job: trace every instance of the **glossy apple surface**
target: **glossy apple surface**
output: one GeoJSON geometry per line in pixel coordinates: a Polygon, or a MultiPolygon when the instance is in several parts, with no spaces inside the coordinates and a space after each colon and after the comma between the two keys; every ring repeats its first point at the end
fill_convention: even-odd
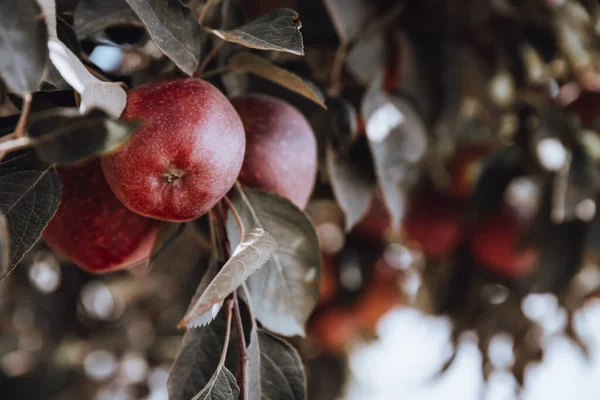
{"type": "Polygon", "coordinates": [[[317,171],[317,143],[309,121],[294,107],[286,102],[270,96],[254,94],[234,98],[232,102],[242,120],[246,134],[246,153],[239,179],[242,185],[276,193],[289,199],[302,210],[306,207],[315,184],[317,171]]]}
{"type": "Polygon", "coordinates": [[[228,99],[217,89],[207,82],[194,78],[156,81],[130,90],[122,118],[130,120],[141,120],[145,123],[120,150],[102,158],[102,166],[108,182],[117,197],[129,208],[136,213],[153,218],[168,221],[190,221],[206,213],[230,190],[237,178],[242,165],[245,146],[245,137],[241,121],[228,99]]]}
{"type": "Polygon", "coordinates": [[[58,173],[63,183],[61,204],[54,217],[43,232],[43,238],[49,246],[63,254],[83,269],[91,273],[104,273],[134,267],[149,258],[157,235],[159,222],[133,213],[116,198],[105,179],[98,159],[79,167],[58,169],[58,173]]]}

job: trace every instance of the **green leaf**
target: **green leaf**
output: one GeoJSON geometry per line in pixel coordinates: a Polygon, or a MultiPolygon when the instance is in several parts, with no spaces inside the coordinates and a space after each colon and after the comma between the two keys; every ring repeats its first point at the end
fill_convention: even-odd
{"type": "Polygon", "coordinates": [[[225,30],[204,28],[209,32],[226,41],[240,44],[246,47],[263,50],[271,50],[291,53],[297,55],[304,55],[304,49],[302,35],[300,31],[301,25],[297,11],[289,9],[278,9],[272,11],[249,23],[232,30],[225,30]]]}
{"type": "MultiPolygon", "coordinates": [[[[286,336],[305,335],[305,324],[317,302],[321,272],[321,263],[318,239],[312,224],[306,215],[288,200],[273,193],[268,193],[254,189],[244,189],[245,196],[236,191],[233,202],[241,217],[245,227],[259,227],[270,233],[277,240],[278,248],[272,258],[259,270],[250,276],[247,281],[252,309],[256,317],[267,329],[286,336]]],[[[239,244],[239,233],[233,217],[229,214],[227,224],[228,237],[232,246],[239,244]]]]}
{"type": "Polygon", "coordinates": [[[43,230],[54,215],[60,202],[61,196],[61,183],[54,168],[40,169],[27,163],[25,157],[20,157],[8,161],[0,165],[0,209],[6,217],[10,239],[10,250],[9,267],[0,278],[0,282],[12,271],[23,256],[38,240],[43,230]]]}
{"type": "Polygon", "coordinates": [[[74,12],[74,28],[78,38],[83,39],[87,38],[94,33],[112,26],[119,25],[137,25],[141,26],[141,22],[125,0],[80,0],[74,12]]]}
{"type": "Polygon", "coordinates": [[[95,155],[113,151],[121,144],[128,139],[133,132],[140,124],[134,121],[114,120],[101,110],[93,110],[85,115],[80,115],[77,109],[71,108],[53,108],[33,115],[29,123],[28,132],[35,150],[39,157],[47,163],[70,164],[85,160],[95,155]]]}
{"type": "Polygon", "coordinates": [[[126,0],[143,23],[151,38],[158,48],[178,66],[182,71],[191,76],[194,72],[198,64],[202,46],[205,37],[198,23],[196,15],[186,6],[178,0],[126,0]]]}
{"type": "Polygon", "coordinates": [[[0,0],[0,55],[0,75],[11,90],[22,96],[35,90],[43,78],[48,52],[47,43],[47,31],[45,21],[36,17],[42,12],[35,0],[21,0],[17,3],[9,0],[0,0]]]}

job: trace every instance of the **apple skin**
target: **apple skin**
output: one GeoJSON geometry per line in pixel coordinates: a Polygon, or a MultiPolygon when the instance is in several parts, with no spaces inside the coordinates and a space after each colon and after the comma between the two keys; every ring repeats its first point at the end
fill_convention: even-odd
{"type": "Polygon", "coordinates": [[[370,332],[374,332],[380,319],[397,305],[400,304],[401,296],[399,287],[397,283],[397,272],[387,265],[384,260],[380,259],[375,268],[373,277],[357,300],[354,309],[355,315],[361,324],[362,328],[370,332]]]}
{"type": "Polygon", "coordinates": [[[57,170],[62,182],[62,200],[57,212],[43,232],[43,238],[50,247],[63,254],[85,271],[96,274],[105,273],[134,267],[150,256],[159,230],[159,222],[133,213],[116,198],[105,179],[99,160],[96,159],[84,165],[73,168],[62,168],[57,170]]]}
{"type": "Polygon", "coordinates": [[[186,78],[153,82],[131,90],[122,117],[127,120],[141,120],[145,123],[120,150],[102,158],[102,167],[108,182],[117,197],[131,210],[141,215],[165,221],[183,222],[195,219],[209,211],[234,185],[242,165],[245,147],[245,137],[242,123],[230,102],[219,90],[206,81],[194,78],[186,78]]]}
{"type": "Polygon", "coordinates": [[[373,197],[369,208],[367,212],[353,228],[351,232],[363,236],[379,240],[385,239],[388,235],[392,226],[392,218],[383,200],[379,191],[377,191],[373,197]]]}
{"type": "Polygon", "coordinates": [[[285,101],[267,95],[251,94],[231,99],[240,116],[246,133],[246,154],[238,180],[245,186],[274,192],[290,200],[302,210],[306,207],[315,184],[317,171],[317,145],[315,136],[309,123],[300,111],[285,101]]]}
{"type": "Polygon", "coordinates": [[[426,256],[438,259],[449,255],[458,245],[462,238],[462,225],[461,221],[462,203],[454,199],[435,193],[426,192],[419,194],[412,199],[402,226],[410,240],[416,242],[426,256]]]}
{"type": "Polygon", "coordinates": [[[337,306],[326,309],[315,315],[310,324],[309,330],[311,334],[318,342],[325,352],[334,354],[342,352],[346,346],[358,332],[360,327],[359,323],[353,311],[342,306],[337,306]]]}
{"type": "Polygon", "coordinates": [[[470,246],[473,257],[481,268],[505,278],[518,278],[527,276],[534,270],[540,254],[534,246],[519,248],[519,241],[524,228],[520,222],[517,214],[507,207],[500,211],[489,215],[480,221],[474,228],[470,246]]]}

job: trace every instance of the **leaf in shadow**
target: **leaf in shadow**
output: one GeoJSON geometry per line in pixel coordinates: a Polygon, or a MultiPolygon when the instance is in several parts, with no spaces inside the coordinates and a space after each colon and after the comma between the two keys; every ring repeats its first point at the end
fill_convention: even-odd
{"type": "Polygon", "coordinates": [[[84,39],[90,36],[94,33],[109,27],[117,25],[142,25],[134,12],[129,6],[126,0],[80,0],[74,12],[74,29],[79,39],[84,39]]]}
{"type": "Polygon", "coordinates": [[[232,30],[223,30],[206,28],[207,31],[228,42],[237,43],[249,48],[264,50],[270,50],[286,52],[297,55],[304,55],[304,49],[302,35],[300,31],[301,25],[297,11],[289,9],[276,9],[247,24],[232,30]]]}
{"type": "MultiPolygon", "coordinates": [[[[243,195],[238,189],[233,198],[233,202],[240,215],[245,226],[265,229],[274,237],[278,245],[276,252],[266,265],[248,278],[247,284],[251,298],[245,300],[250,301],[256,318],[269,330],[286,336],[305,335],[305,324],[317,302],[321,272],[321,264],[318,239],[314,228],[306,215],[288,200],[273,193],[268,193],[255,189],[244,189],[243,195]]],[[[227,223],[227,230],[230,243],[235,246],[239,241],[239,232],[233,217],[229,215],[227,223]]]]}
{"type": "Polygon", "coordinates": [[[0,282],[10,273],[28,250],[37,242],[43,230],[54,215],[60,202],[61,196],[61,183],[54,168],[41,169],[20,163],[23,158],[16,158],[0,165],[0,209],[5,215],[8,227],[8,232],[10,236],[10,251],[9,266],[6,272],[0,277],[0,282]]]}
{"type": "Polygon", "coordinates": [[[249,400],[273,399],[306,400],[306,389],[304,369],[301,358],[295,349],[288,343],[265,330],[254,327],[251,332],[250,341],[248,348],[248,374],[249,400]]]}
{"type": "Polygon", "coordinates": [[[4,0],[0,2],[0,55],[0,75],[10,89],[22,96],[35,90],[42,80],[46,64],[48,49],[46,44],[47,38],[47,29],[44,20],[36,17],[42,12],[35,0],[22,0],[17,3],[4,0]]]}
{"type": "Polygon", "coordinates": [[[309,99],[324,108],[326,108],[323,95],[317,88],[305,81],[297,75],[277,66],[266,59],[248,52],[239,52],[230,57],[228,63],[229,68],[234,71],[250,73],[278,84],[309,99]]]}
{"type": "Polygon", "coordinates": [[[224,366],[230,341],[231,313],[231,306],[224,310],[220,311],[213,323],[204,327],[188,329],[185,334],[179,351],[169,373],[167,384],[169,400],[210,399],[229,400],[238,398],[239,392],[235,379],[231,381],[232,373],[224,366]]]}
{"type": "Polygon", "coordinates": [[[10,238],[8,229],[8,222],[6,218],[3,214],[0,214],[0,276],[3,277],[9,273],[10,261],[10,238]]]}
{"type": "Polygon", "coordinates": [[[392,225],[394,229],[398,230],[406,208],[406,197],[405,192],[411,167],[419,162],[427,149],[427,130],[421,117],[407,99],[400,97],[391,97],[381,89],[381,79],[376,79],[371,86],[362,101],[361,112],[366,123],[366,130],[369,144],[374,162],[375,170],[384,201],[392,216],[392,225]]]}
{"type": "Polygon", "coordinates": [[[82,161],[94,155],[113,151],[121,144],[126,141],[140,124],[134,121],[114,120],[101,110],[93,110],[85,115],[80,115],[77,109],[71,108],[54,108],[33,115],[29,123],[28,132],[35,150],[40,159],[48,163],[69,164],[82,161]]]}
{"type": "Polygon", "coordinates": [[[277,247],[277,242],[268,232],[258,227],[244,233],[242,241],[237,246],[229,259],[190,308],[178,326],[183,327],[195,327],[204,325],[212,321],[221,306],[224,299],[238,288],[252,274],[258,270],[271,258],[277,247]]]}
{"type": "Polygon", "coordinates": [[[156,46],[179,67],[182,71],[191,76],[194,72],[198,64],[203,42],[205,37],[194,13],[179,0],[127,0],[127,2],[142,22],[156,46]]]}

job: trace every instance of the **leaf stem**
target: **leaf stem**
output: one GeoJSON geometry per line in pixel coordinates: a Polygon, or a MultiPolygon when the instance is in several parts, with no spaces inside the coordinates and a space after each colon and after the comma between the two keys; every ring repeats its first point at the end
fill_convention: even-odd
{"type": "Polygon", "coordinates": [[[0,155],[4,155],[4,153],[19,150],[30,146],[33,143],[29,137],[20,137],[1,143],[0,144],[0,155]]]}
{"type": "Polygon", "coordinates": [[[241,242],[241,239],[244,235],[244,228],[243,223],[239,214],[237,210],[231,201],[227,196],[224,196],[223,199],[224,202],[232,213],[238,226],[239,232],[239,236],[241,242]]]}
{"type": "Polygon", "coordinates": [[[256,223],[259,228],[263,228],[263,227],[254,208],[245,193],[239,181],[236,181],[235,186],[236,188],[239,192],[243,202],[248,208],[252,216],[256,223]]]}
{"type": "Polygon", "coordinates": [[[219,52],[223,46],[225,42],[221,40],[215,45],[213,47],[210,52],[209,52],[195,72],[193,76],[202,76],[203,71],[219,52]]]}
{"type": "Polygon", "coordinates": [[[24,129],[29,115],[32,99],[32,95],[28,92],[23,99],[23,106],[14,134],[14,138],[19,138],[23,137],[25,129],[24,129]]]}
{"type": "Polygon", "coordinates": [[[224,67],[220,67],[207,72],[197,77],[203,78],[203,79],[222,73],[230,70],[232,69],[228,66],[222,66],[224,67]]]}
{"type": "Polygon", "coordinates": [[[233,310],[235,318],[234,320],[238,342],[240,357],[240,382],[241,400],[248,400],[248,383],[247,364],[248,358],[247,349],[243,327],[239,305],[239,300],[236,291],[233,294],[233,310]]]}

